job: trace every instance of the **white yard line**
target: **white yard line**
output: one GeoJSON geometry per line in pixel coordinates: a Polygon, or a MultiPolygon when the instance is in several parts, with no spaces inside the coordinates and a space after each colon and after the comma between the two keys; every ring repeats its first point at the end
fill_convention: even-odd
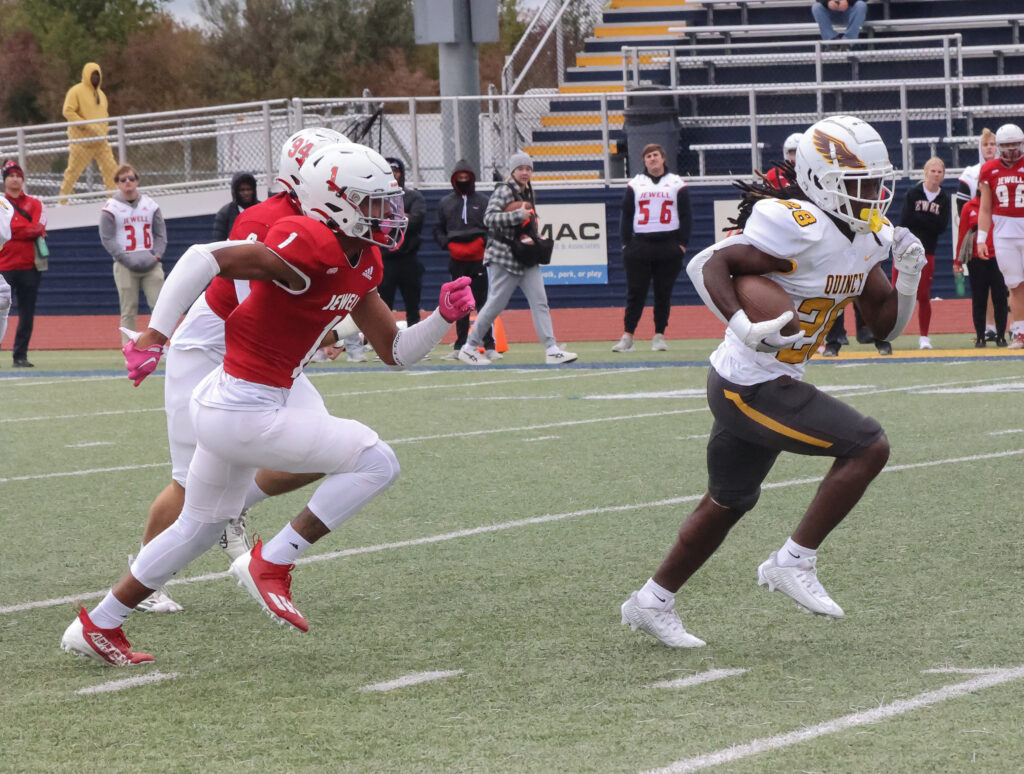
{"type": "Polygon", "coordinates": [[[365,686],[357,689],[362,692],[387,692],[395,689],[456,676],[462,674],[464,670],[430,671],[410,674],[388,681],[365,686]]]}
{"type": "Polygon", "coordinates": [[[84,448],[102,446],[107,446],[116,445],[115,442],[107,442],[97,441],[95,442],[86,442],[71,444],[66,444],[64,448],[84,448]]]}
{"type": "Polygon", "coordinates": [[[765,737],[743,744],[675,762],[663,768],[651,770],[645,774],[681,774],[698,771],[750,757],[765,752],[772,751],[857,727],[871,724],[935,704],[1008,682],[1024,679],[1024,665],[988,673],[963,682],[946,686],[869,710],[853,713],[798,730],[769,737],[765,737]]]}
{"type": "Polygon", "coordinates": [[[729,669],[715,669],[693,675],[689,677],[654,683],[650,687],[654,688],[677,689],[686,688],[743,674],[750,670],[744,668],[733,668],[729,669]]]}
{"type": "MultiPolygon", "coordinates": [[[[549,514],[407,540],[348,549],[299,559],[297,563],[301,565],[390,550],[444,542],[471,536],[504,531],[520,527],[554,522],[586,516],[670,506],[699,501],[704,497],[703,493],[645,502],[592,508],[556,514],[549,514]]],[[[935,466],[1002,458],[1024,454],[1024,449],[890,466],[882,470],[883,474],[935,466]]],[[[79,602],[104,596],[107,590],[84,592],[64,597],[0,606],[0,615],[79,602]]],[[[171,579],[167,585],[188,584],[229,578],[227,571],[185,578],[171,579]]],[[[821,476],[764,484],[762,489],[772,489],[821,483],[821,476]]]]}
{"type": "Polygon", "coordinates": [[[89,475],[99,473],[117,472],[169,466],[170,462],[158,462],[156,463],[145,463],[134,465],[71,471],[57,472],[0,478],[0,483],[75,476],[89,475]]]}
{"type": "Polygon", "coordinates": [[[111,681],[94,686],[78,689],[75,694],[85,695],[118,691],[143,685],[176,678],[181,675],[176,672],[169,673],[153,672],[146,673],[148,674],[111,681]]]}

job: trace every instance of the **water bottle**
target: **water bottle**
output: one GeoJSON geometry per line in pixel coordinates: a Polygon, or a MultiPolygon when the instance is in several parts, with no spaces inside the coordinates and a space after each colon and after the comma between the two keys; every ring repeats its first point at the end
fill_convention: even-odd
{"type": "Polygon", "coordinates": [[[35,243],[36,251],[41,258],[48,258],[49,254],[48,246],[43,236],[36,237],[35,243]]]}
{"type": "Polygon", "coordinates": [[[954,269],[954,282],[956,295],[961,298],[965,296],[965,283],[963,271],[958,271],[954,269]]]}

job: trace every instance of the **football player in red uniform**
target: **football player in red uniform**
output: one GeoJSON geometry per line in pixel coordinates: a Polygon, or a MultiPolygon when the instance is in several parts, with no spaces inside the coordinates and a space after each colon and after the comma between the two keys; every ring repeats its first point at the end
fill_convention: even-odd
{"type": "MultiPolygon", "coordinates": [[[[142,540],[142,546],[173,523],[184,506],[186,474],[196,447],[196,436],[189,413],[190,398],[194,387],[224,359],[224,322],[249,292],[249,281],[227,279],[218,275],[191,307],[185,321],[179,325],[170,341],[165,361],[165,410],[172,467],[172,480],[151,505],[142,540]]],[[[235,221],[228,239],[263,241],[272,225],[283,218],[303,214],[296,191],[302,164],[311,155],[329,145],[348,141],[344,135],[326,128],[310,127],[296,132],[285,141],[280,152],[277,182],[282,188],[280,192],[243,211],[235,221]]],[[[291,491],[317,479],[318,475],[295,475],[259,470],[250,486],[244,504],[246,510],[267,497],[291,491]]],[[[243,515],[237,515],[229,523],[219,541],[230,561],[250,549],[243,515]]],[[[142,611],[173,614],[184,609],[160,587],[137,607],[142,611]]],[[[304,374],[293,385],[289,400],[292,405],[322,403],[322,399],[304,374]]]]}
{"type": "Polygon", "coordinates": [[[1005,124],[996,131],[998,156],[986,162],[979,172],[980,207],[978,217],[977,248],[979,258],[990,258],[986,241],[991,228],[996,260],[1010,293],[1010,303],[1014,318],[1009,349],[1024,349],[1024,132],[1016,124],[1005,124]]]}
{"type": "Polygon", "coordinates": [[[62,637],[61,648],[106,665],[125,666],[153,661],[149,654],[132,652],[121,625],[137,604],[217,541],[229,519],[238,514],[255,471],[264,468],[299,474],[326,473],[304,510],[265,545],[260,542],[233,562],[231,572],[273,619],[305,632],[309,625],[291,602],[291,569],[308,547],[339,526],[394,482],[400,469],[393,451],[372,429],[356,421],[289,405],[290,389],[329,332],[350,314],[386,364],[400,369],[415,363],[438,344],[453,322],[474,308],[466,277],[443,285],[438,310],[420,323],[400,331],[376,289],[383,273],[379,247],[391,249],[400,244],[406,221],[399,213],[403,194],[385,160],[373,150],[356,144],[337,144],[309,157],[300,172],[299,199],[306,216],[286,217],[270,227],[264,242],[237,242],[191,247],[171,273],[146,331],[124,349],[129,376],[137,385],[157,367],[164,345],[180,317],[214,277],[253,280],[250,293],[225,322],[225,360],[196,387],[190,407],[198,442],[187,476],[184,509],[173,525],[146,544],[127,572],[90,613],[83,608],[62,637]]]}

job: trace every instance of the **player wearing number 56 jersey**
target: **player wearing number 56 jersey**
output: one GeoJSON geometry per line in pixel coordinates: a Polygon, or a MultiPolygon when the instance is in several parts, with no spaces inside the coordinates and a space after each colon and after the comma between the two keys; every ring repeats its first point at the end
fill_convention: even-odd
{"type": "Polygon", "coordinates": [[[996,260],[1010,293],[1010,306],[1015,319],[1011,330],[1012,336],[1009,349],[1024,349],[1024,277],[1024,132],[1016,124],[1005,124],[998,129],[995,136],[998,155],[983,164],[979,174],[980,207],[978,217],[977,247],[979,258],[990,258],[986,242],[990,229],[992,233],[996,260]]]}
{"type": "Polygon", "coordinates": [[[884,216],[893,199],[894,172],[883,141],[873,127],[854,117],[841,116],[817,122],[800,138],[795,165],[796,183],[780,190],[764,183],[740,184],[745,193],[738,223],[743,231],[701,252],[688,264],[688,273],[705,303],[727,326],[724,341],[712,355],[707,390],[713,421],[707,452],[709,491],[680,528],[675,545],[650,580],[621,605],[622,623],[647,632],[671,647],[699,647],[705,643],[685,630],[675,610],[675,594],[720,545],[733,525],[757,503],[763,482],[781,451],[835,459],[793,534],[757,568],[758,583],[789,595],[803,610],[838,619],[845,614],[823,588],[816,574],[816,551],[830,531],[846,516],[887,462],[889,445],[880,423],[801,380],[804,367],[843,306],[856,298],[870,327],[890,340],[898,336],[913,313],[917,286],[926,255],[919,241],[905,229],[893,229],[884,216]],[[787,291],[799,316],[800,331],[787,336],[780,333],[793,312],[765,322],[752,322],[740,306],[731,277],[750,274],[767,276],[787,291]],[[899,273],[895,289],[890,285],[880,266],[891,250],[899,273]]]}
{"type": "Polygon", "coordinates": [[[627,293],[624,317],[624,332],[619,342],[612,347],[613,352],[634,352],[634,333],[642,315],[648,293],[653,283],[655,333],[652,343],[652,351],[667,350],[664,335],[668,322],[673,287],[680,272],[691,230],[691,209],[685,181],[665,168],[665,150],[655,143],[644,147],[642,154],[645,170],[630,180],[623,200],[620,227],[623,261],[626,277],[627,293]]]}
{"type": "Polygon", "coordinates": [[[114,259],[113,274],[119,298],[121,327],[135,331],[140,289],[144,294],[151,310],[154,306],[164,281],[164,273],[160,263],[167,246],[167,237],[164,219],[158,204],[149,196],[138,191],[139,175],[131,165],[123,165],[117,171],[115,177],[118,190],[107,202],[101,211],[99,231],[102,244],[114,259]]]}

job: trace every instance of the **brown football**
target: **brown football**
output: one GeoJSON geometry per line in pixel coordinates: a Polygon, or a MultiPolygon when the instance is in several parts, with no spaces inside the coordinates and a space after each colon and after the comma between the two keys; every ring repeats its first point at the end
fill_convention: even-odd
{"type": "Polygon", "coordinates": [[[767,277],[759,275],[740,275],[733,278],[734,288],[741,306],[752,322],[761,322],[773,319],[787,311],[792,311],[795,316],[782,328],[782,335],[792,335],[799,331],[799,321],[791,298],[782,287],[767,277]]]}
{"type": "Polygon", "coordinates": [[[529,208],[529,203],[521,200],[517,200],[510,203],[506,206],[504,211],[508,212],[516,210],[523,208],[529,208]]]}

